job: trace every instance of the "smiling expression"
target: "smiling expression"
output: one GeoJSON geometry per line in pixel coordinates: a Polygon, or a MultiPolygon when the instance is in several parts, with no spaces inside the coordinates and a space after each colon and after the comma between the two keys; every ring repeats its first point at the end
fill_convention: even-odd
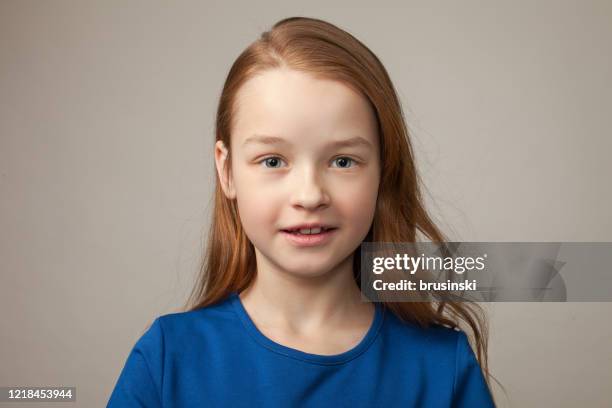
{"type": "Polygon", "coordinates": [[[266,71],[248,80],[238,92],[231,138],[231,170],[228,179],[221,172],[227,152],[220,140],[215,147],[215,159],[224,192],[228,198],[236,200],[241,222],[246,234],[255,247],[258,270],[264,267],[302,276],[317,276],[330,272],[340,264],[352,260],[352,255],[368,233],[373,220],[380,178],[379,141],[376,116],[367,99],[358,92],[338,81],[316,78],[309,74],[284,68],[266,71]],[[308,223],[317,223],[336,228],[325,236],[295,237],[282,230],[308,223]]]}

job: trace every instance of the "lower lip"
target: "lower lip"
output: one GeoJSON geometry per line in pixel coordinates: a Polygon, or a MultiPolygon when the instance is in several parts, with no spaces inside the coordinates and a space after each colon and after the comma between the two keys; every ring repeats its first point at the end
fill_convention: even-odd
{"type": "Polygon", "coordinates": [[[327,243],[337,230],[336,228],[332,230],[323,231],[317,234],[297,234],[291,233],[284,231],[280,232],[293,244],[297,246],[303,247],[307,247],[321,245],[327,243]]]}

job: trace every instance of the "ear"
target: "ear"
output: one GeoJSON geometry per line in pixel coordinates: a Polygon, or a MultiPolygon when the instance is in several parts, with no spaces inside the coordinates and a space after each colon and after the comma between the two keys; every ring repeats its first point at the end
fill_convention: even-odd
{"type": "Polygon", "coordinates": [[[236,194],[234,186],[233,179],[227,158],[229,153],[221,140],[220,140],[215,143],[215,162],[217,171],[222,189],[227,198],[231,200],[235,198],[236,194]]]}

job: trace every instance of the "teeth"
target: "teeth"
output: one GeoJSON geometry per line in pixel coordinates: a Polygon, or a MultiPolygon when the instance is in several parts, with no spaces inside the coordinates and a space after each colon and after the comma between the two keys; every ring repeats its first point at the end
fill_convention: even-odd
{"type": "Polygon", "coordinates": [[[321,228],[313,228],[311,229],[300,229],[299,232],[301,234],[317,234],[321,232],[321,228]]]}

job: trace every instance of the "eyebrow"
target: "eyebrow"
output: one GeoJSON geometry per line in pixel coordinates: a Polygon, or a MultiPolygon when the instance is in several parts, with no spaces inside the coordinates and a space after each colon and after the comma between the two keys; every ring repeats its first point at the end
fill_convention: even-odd
{"type": "MultiPolygon", "coordinates": [[[[265,135],[257,135],[257,134],[247,138],[243,143],[243,146],[250,144],[280,145],[290,145],[290,143],[282,137],[265,135]]],[[[356,147],[361,146],[369,148],[373,148],[373,145],[369,141],[362,137],[358,136],[355,136],[348,139],[330,142],[327,146],[334,147],[356,147]]]]}

